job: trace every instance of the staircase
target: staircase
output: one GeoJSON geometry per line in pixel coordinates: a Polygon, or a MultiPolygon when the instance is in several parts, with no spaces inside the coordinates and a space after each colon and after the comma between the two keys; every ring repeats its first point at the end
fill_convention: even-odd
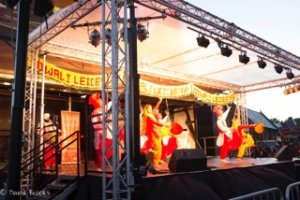
{"type": "Polygon", "coordinates": [[[33,191],[30,193],[29,191],[29,200],[62,200],[67,199],[78,187],[78,178],[74,176],[65,176],[59,175],[55,180],[48,184],[43,188],[38,191],[33,191]]]}

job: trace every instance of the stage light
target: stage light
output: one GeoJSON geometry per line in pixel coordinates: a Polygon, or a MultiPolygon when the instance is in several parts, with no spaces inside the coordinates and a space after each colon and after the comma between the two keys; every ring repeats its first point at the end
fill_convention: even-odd
{"type": "Polygon", "coordinates": [[[137,29],[136,34],[137,32],[137,37],[139,40],[141,42],[148,38],[149,37],[149,33],[147,29],[146,29],[144,25],[140,24],[137,24],[137,29]]]}
{"type": "Polygon", "coordinates": [[[259,68],[264,69],[266,67],[267,63],[260,58],[259,59],[257,62],[259,68]]]}
{"type": "Polygon", "coordinates": [[[241,54],[239,56],[239,62],[244,63],[242,64],[247,64],[248,63],[250,59],[247,55],[246,52],[241,52],[241,54]]]}
{"type": "Polygon", "coordinates": [[[197,40],[198,46],[207,48],[208,47],[210,43],[209,38],[208,40],[205,36],[201,36],[200,38],[200,36],[196,38],[197,40]]]}
{"type": "Polygon", "coordinates": [[[95,29],[90,33],[89,38],[89,44],[90,42],[93,46],[97,47],[100,43],[101,38],[100,36],[100,32],[97,30],[95,29]]]}
{"type": "Polygon", "coordinates": [[[283,67],[280,65],[276,64],[274,67],[275,71],[279,74],[281,74],[283,70],[283,67]]]}
{"type": "Polygon", "coordinates": [[[224,56],[229,57],[232,55],[232,51],[231,48],[230,50],[228,46],[223,44],[219,44],[220,50],[221,48],[221,54],[224,56]]]}
{"type": "Polygon", "coordinates": [[[299,91],[300,89],[300,85],[296,84],[298,85],[295,85],[285,89],[283,92],[286,96],[287,95],[295,93],[299,91]]]}
{"type": "Polygon", "coordinates": [[[111,29],[109,28],[108,27],[105,31],[105,35],[107,44],[111,46],[111,29]]]}
{"type": "Polygon", "coordinates": [[[289,79],[293,79],[294,77],[294,75],[290,69],[288,69],[288,71],[286,73],[287,78],[289,79]]]}
{"type": "Polygon", "coordinates": [[[52,0],[35,0],[34,7],[34,15],[41,17],[43,17],[47,15],[47,13],[51,11],[54,7],[52,0]]]}

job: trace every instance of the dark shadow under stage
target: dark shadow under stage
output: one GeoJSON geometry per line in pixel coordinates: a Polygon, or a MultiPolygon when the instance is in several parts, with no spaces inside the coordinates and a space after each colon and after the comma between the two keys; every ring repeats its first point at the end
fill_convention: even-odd
{"type": "MultiPolygon", "coordinates": [[[[141,178],[141,185],[136,185],[134,199],[139,200],[206,200],[216,200],[227,199],[248,193],[273,187],[278,187],[284,192],[288,184],[299,181],[300,175],[300,160],[286,161],[278,161],[274,158],[245,158],[242,160],[230,159],[228,163],[221,162],[219,158],[212,157],[207,159],[208,170],[177,173],[170,173],[167,169],[167,164],[163,164],[156,174],[147,173],[147,176],[141,178]]],[[[81,179],[80,188],[77,192],[77,199],[101,199],[101,176],[88,176],[81,179]]]]}

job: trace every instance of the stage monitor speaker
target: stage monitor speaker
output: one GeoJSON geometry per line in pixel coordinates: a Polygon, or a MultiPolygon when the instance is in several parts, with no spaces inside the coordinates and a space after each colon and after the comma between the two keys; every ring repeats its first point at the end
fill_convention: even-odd
{"type": "Polygon", "coordinates": [[[183,172],[198,171],[207,170],[207,159],[202,149],[179,149],[174,151],[170,159],[168,166],[170,171],[173,172],[183,172]]]}
{"type": "Polygon", "coordinates": [[[286,145],[283,146],[276,152],[275,157],[277,160],[282,161],[292,160],[294,155],[293,149],[290,147],[286,145]]]}

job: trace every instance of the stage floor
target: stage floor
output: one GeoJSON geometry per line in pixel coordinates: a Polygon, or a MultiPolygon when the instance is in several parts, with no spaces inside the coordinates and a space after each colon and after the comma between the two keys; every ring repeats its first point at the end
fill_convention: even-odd
{"type": "Polygon", "coordinates": [[[252,158],[248,157],[238,160],[235,158],[228,159],[227,163],[221,162],[220,157],[208,157],[207,160],[208,170],[170,173],[167,164],[161,165],[159,171],[154,174],[148,172],[147,177],[144,177],[142,182],[143,186],[140,195],[137,199],[141,200],[164,199],[180,200],[184,199],[219,200],[228,199],[249,193],[274,187],[279,188],[282,192],[284,194],[287,185],[299,181],[300,176],[299,159],[295,159],[292,161],[279,161],[275,158],[252,158]]]}
{"type": "MultiPolygon", "coordinates": [[[[210,171],[237,168],[242,168],[254,166],[259,166],[278,163],[287,162],[285,161],[279,161],[275,158],[261,158],[245,157],[241,160],[236,159],[235,157],[226,159],[227,162],[222,162],[219,157],[212,156],[214,157],[207,157],[207,166],[210,171]]],[[[169,169],[167,161],[162,163],[155,167],[155,172],[148,171],[146,177],[161,176],[173,174],[169,169]]],[[[77,173],[77,165],[73,164],[68,164],[66,165],[60,165],[59,168],[59,174],[64,175],[76,175],[77,173]]],[[[97,170],[95,165],[94,162],[89,162],[89,165],[88,169],[90,173],[88,174],[92,174],[96,176],[101,176],[102,172],[101,170],[97,170]]],[[[80,176],[84,176],[84,168],[83,164],[80,164],[80,176]]],[[[107,172],[108,172],[112,171],[108,169],[107,172]]],[[[199,171],[204,171],[200,169],[199,171]]],[[[296,160],[298,159],[293,159],[296,160]]]]}
{"type": "MultiPolygon", "coordinates": [[[[149,171],[145,175],[140,178],[134,193],[134,200],[164,200],[168,199],[177,200],[225,200],[245,194],[274,187],[279,188],[283,193],[289,184],[296,182],[300,180],[300,158],[289,161],[279,161],[275,158],[256,158],[246,157],[239,161],[235,157],[228,159],[228,162],[221,162],[220,157],[207,157],[207,170],[197,170],[186,172],[169,172],[168,163],[163,163],[159,165],[156,173],[149,171]]],[[[81,165],[81,178],[79,183],[79,187],[76,196],[76,200],[83,199],[88,199],[92,200],[101,199],[102,195],[102,172],[96,169],[93,162],[91,161],[89,168],[93,173],[88,172],[87,176],[82,176],[83,165],[81,165]]],[[[65,175],[70,174],[74,174],[77,170],[76,166],[69,165],[60,167],[60,172],[65,175]]]]}
{"type": "MultiPolygon", "coordinates": [[[[237,168],[241,168],[255,166],[259,166],[284,162],[287,162],[285,161],[279,161],[275,158],[262,158],[244,157],[243,159],[239,160],[235,157],[226,159],[226,162],[222,161],[219,157],[211,156],[213,157],[207,157],[207,166],[211,171],[215,170],[237,168]]],[[[169,169],[168,164],[167,162],[166,162],[159,165],[155,168],[157,172],[158,173],[153,173],[149,172],[147,173],[147,177],[160,176],[165,175],[172,174],[169,169]]]]}

